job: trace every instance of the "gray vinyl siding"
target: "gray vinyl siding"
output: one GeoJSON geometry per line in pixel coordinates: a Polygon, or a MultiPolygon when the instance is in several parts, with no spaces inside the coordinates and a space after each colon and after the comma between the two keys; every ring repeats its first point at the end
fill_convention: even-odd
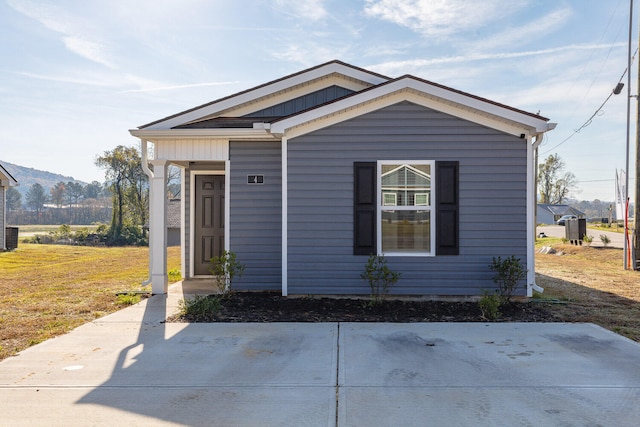
{"type": "MultiPolygon", "coordinates": [[[[353,162],[385,160],[426,160],[459,161],[459,224],[460,254],[456,256],[412,257],[387,257],[388,265],[403,276],[390,292],[402,295],[479,295],[482,289],[491,289],[495,287],[488,266],[494,256],[517,256],[526,264],[526,140],[407,102],[403,102],[291,140],[288,144],[288,288],[291,294],[369,294],[369,288],[359,277],[367,260],[366,256],[353,256],[353,162]]],[[[526,292],[523,286],[519,294],[526,292]]]]}
{"type": "Polygon", "coordinates": [[[230,191],[231,195],[230,208],[230,250],[236,253],[238,261],[246,266],[243,276],[234,283],[235,289],[250,290],[280,290],[282,285],[281,265],[282,253],[282,227],[281,223],[282,203],[281,143],[277,141],[271,142],[243,142],[230,142],[230,191]],[[247,175],[264,175],[264,184],[247,184],[247,175]]]}
{"type": "Polygon", "coordinates": [[[334,85],[299,97],[246,115],[243,117],[281,117],[290,115],[332,101],[336,99],[354,93],[351,90],[334,85]]]}

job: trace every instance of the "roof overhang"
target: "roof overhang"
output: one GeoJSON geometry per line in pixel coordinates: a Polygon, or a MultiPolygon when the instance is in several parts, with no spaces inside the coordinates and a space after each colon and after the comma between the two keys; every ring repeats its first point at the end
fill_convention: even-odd
{"type": "Polygon", "coordinates": [[[0,166],[0,186],[5,187],[14,186],[18,185],[18,183],[16,179],[1,165],[0,166]]]}
{"type": "Polygon", "coordinates": [[[129,130],[131,135],[152,142],[160,140],[189,138],[190,139],[218,139],[241,140],[273,140],[278,137],[270,133],[265,129],[214,129],[177,129],[159,130],[133,129],[129,130]]]}

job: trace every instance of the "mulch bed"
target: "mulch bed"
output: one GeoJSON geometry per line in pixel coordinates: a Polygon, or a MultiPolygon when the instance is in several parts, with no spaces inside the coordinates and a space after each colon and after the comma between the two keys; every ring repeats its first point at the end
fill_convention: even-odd
{"type": "MultiPolygon", "coordinates": [[[[293,297],[284,297],[274,292],[236,292],[222,298],[220,311],[197,317],[175,316],[169,322],[486,322],[476,302],[454,302],[401,300],[387,299],[378,305],[370,305],[368,299],[293,297]]],[[[511,303],[500,307],[501,317],[496,321],[521,322],[536,322],[553,321],[552,317],[543,304],[525,301],[511,303]]]]}

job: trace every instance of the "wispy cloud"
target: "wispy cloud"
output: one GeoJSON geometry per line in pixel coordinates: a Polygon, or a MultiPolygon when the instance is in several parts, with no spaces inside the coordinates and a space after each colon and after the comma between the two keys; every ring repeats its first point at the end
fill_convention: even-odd
{"type": "Polygon", "coordinates": [[[371,68],[381,73],[391,75],[396,75],[409,72],[416,69],[421,69],[429,66],[479,61],[494,60],[503,60],[528,57],[548,55],[577,50],[609,49],[613,47],[626,47],[626,43],[616,43],[614,44],[594,44],[572,45],[536,50],[516,52],[482,53],[471,53],[473,54],[427,59],[417,59],[401,61],[395,61],[372,65],[371,68]]]}
{"type": "Polygon", "coordinates": [[[488,38],[483,39],[471,44],[470,50],[480,49],[484,50],[516,45],[524,42],[528,42],[542,35],[546,36],[564,26],[572,15],[573,11],[569,8],[564,8],[549,13],[531,22],[515,27],[509,27],[504,30],[499,32],[488,38]]]}
{"type": "Polygon", "coordinates": [[[225,82],[211,82],[190,84],[180,85],[164,86],[152,87],[137,89],[125,90],[119,93],[129,93],[152,92],[175,90],[198,87],[217,86],[230,85],[240,83],[237,81],[229,81],[225,82]]]}
{"type": "Polygon", "coordinates": [[[114,85],[113,82],[106,79],[90,79],[78,78],[70,76],[62,76],[50,75],[27,72],[18,72],[17,74],[33,79],[49,81],[72,84],[77,85],[96,86],[103,87],[110,87],[114,85]]]}
{"type": "Polygon", "coordinates": [[[324,5],[324,0],[275,0],[275,5],[277,6],[286,12],[292,15],[313,21],[318,21],[325,18],[329,15],[324,5]]]}
{"type": "Polygon", "coordinates": [[[115,66],[108,57],[106,46],[91,35],[91,26],[85,24],[57,6],[49,4],[36,3],[28,0],[8,0],[7,4],[15,10],[20,13],[39,22],[48,29],[60,34],[64,45],[69,51],[93,62],[115,69],[115,66]]]}
{"type": "Polygon", "coordinates": [[[463,30],[480,28],[514,12],[526,4],[528,0],[485,0],[471,5],[468,0],[368,0],[364,11],[367,15],[384,20],[409,28],[414,31],[430,36],[447,36],[463,30]]]}
{"type": "Polygon", "coordinates": [[[314,65],[338,58],[346,58],[352,46],[348,43],[319,43],[311,41],[306,42],[302,41],[298,43],[293,42],[279,51],[273,53],[273,57],[279,60],[297,63],[306,67],[314,65]]]}

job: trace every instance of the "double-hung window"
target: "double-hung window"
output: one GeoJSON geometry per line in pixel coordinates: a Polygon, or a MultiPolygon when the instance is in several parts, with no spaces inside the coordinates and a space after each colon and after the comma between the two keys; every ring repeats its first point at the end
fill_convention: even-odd
{"type": "Polygon", "coordinates": [[[418,256],[435,256],[435,215],[434,210],[435,196],[435,162],[424,160],[402,161],[377,161],[377,186],[379,197],[377,212],[377,237],[378,253],[387,255],[418,256]]]}

